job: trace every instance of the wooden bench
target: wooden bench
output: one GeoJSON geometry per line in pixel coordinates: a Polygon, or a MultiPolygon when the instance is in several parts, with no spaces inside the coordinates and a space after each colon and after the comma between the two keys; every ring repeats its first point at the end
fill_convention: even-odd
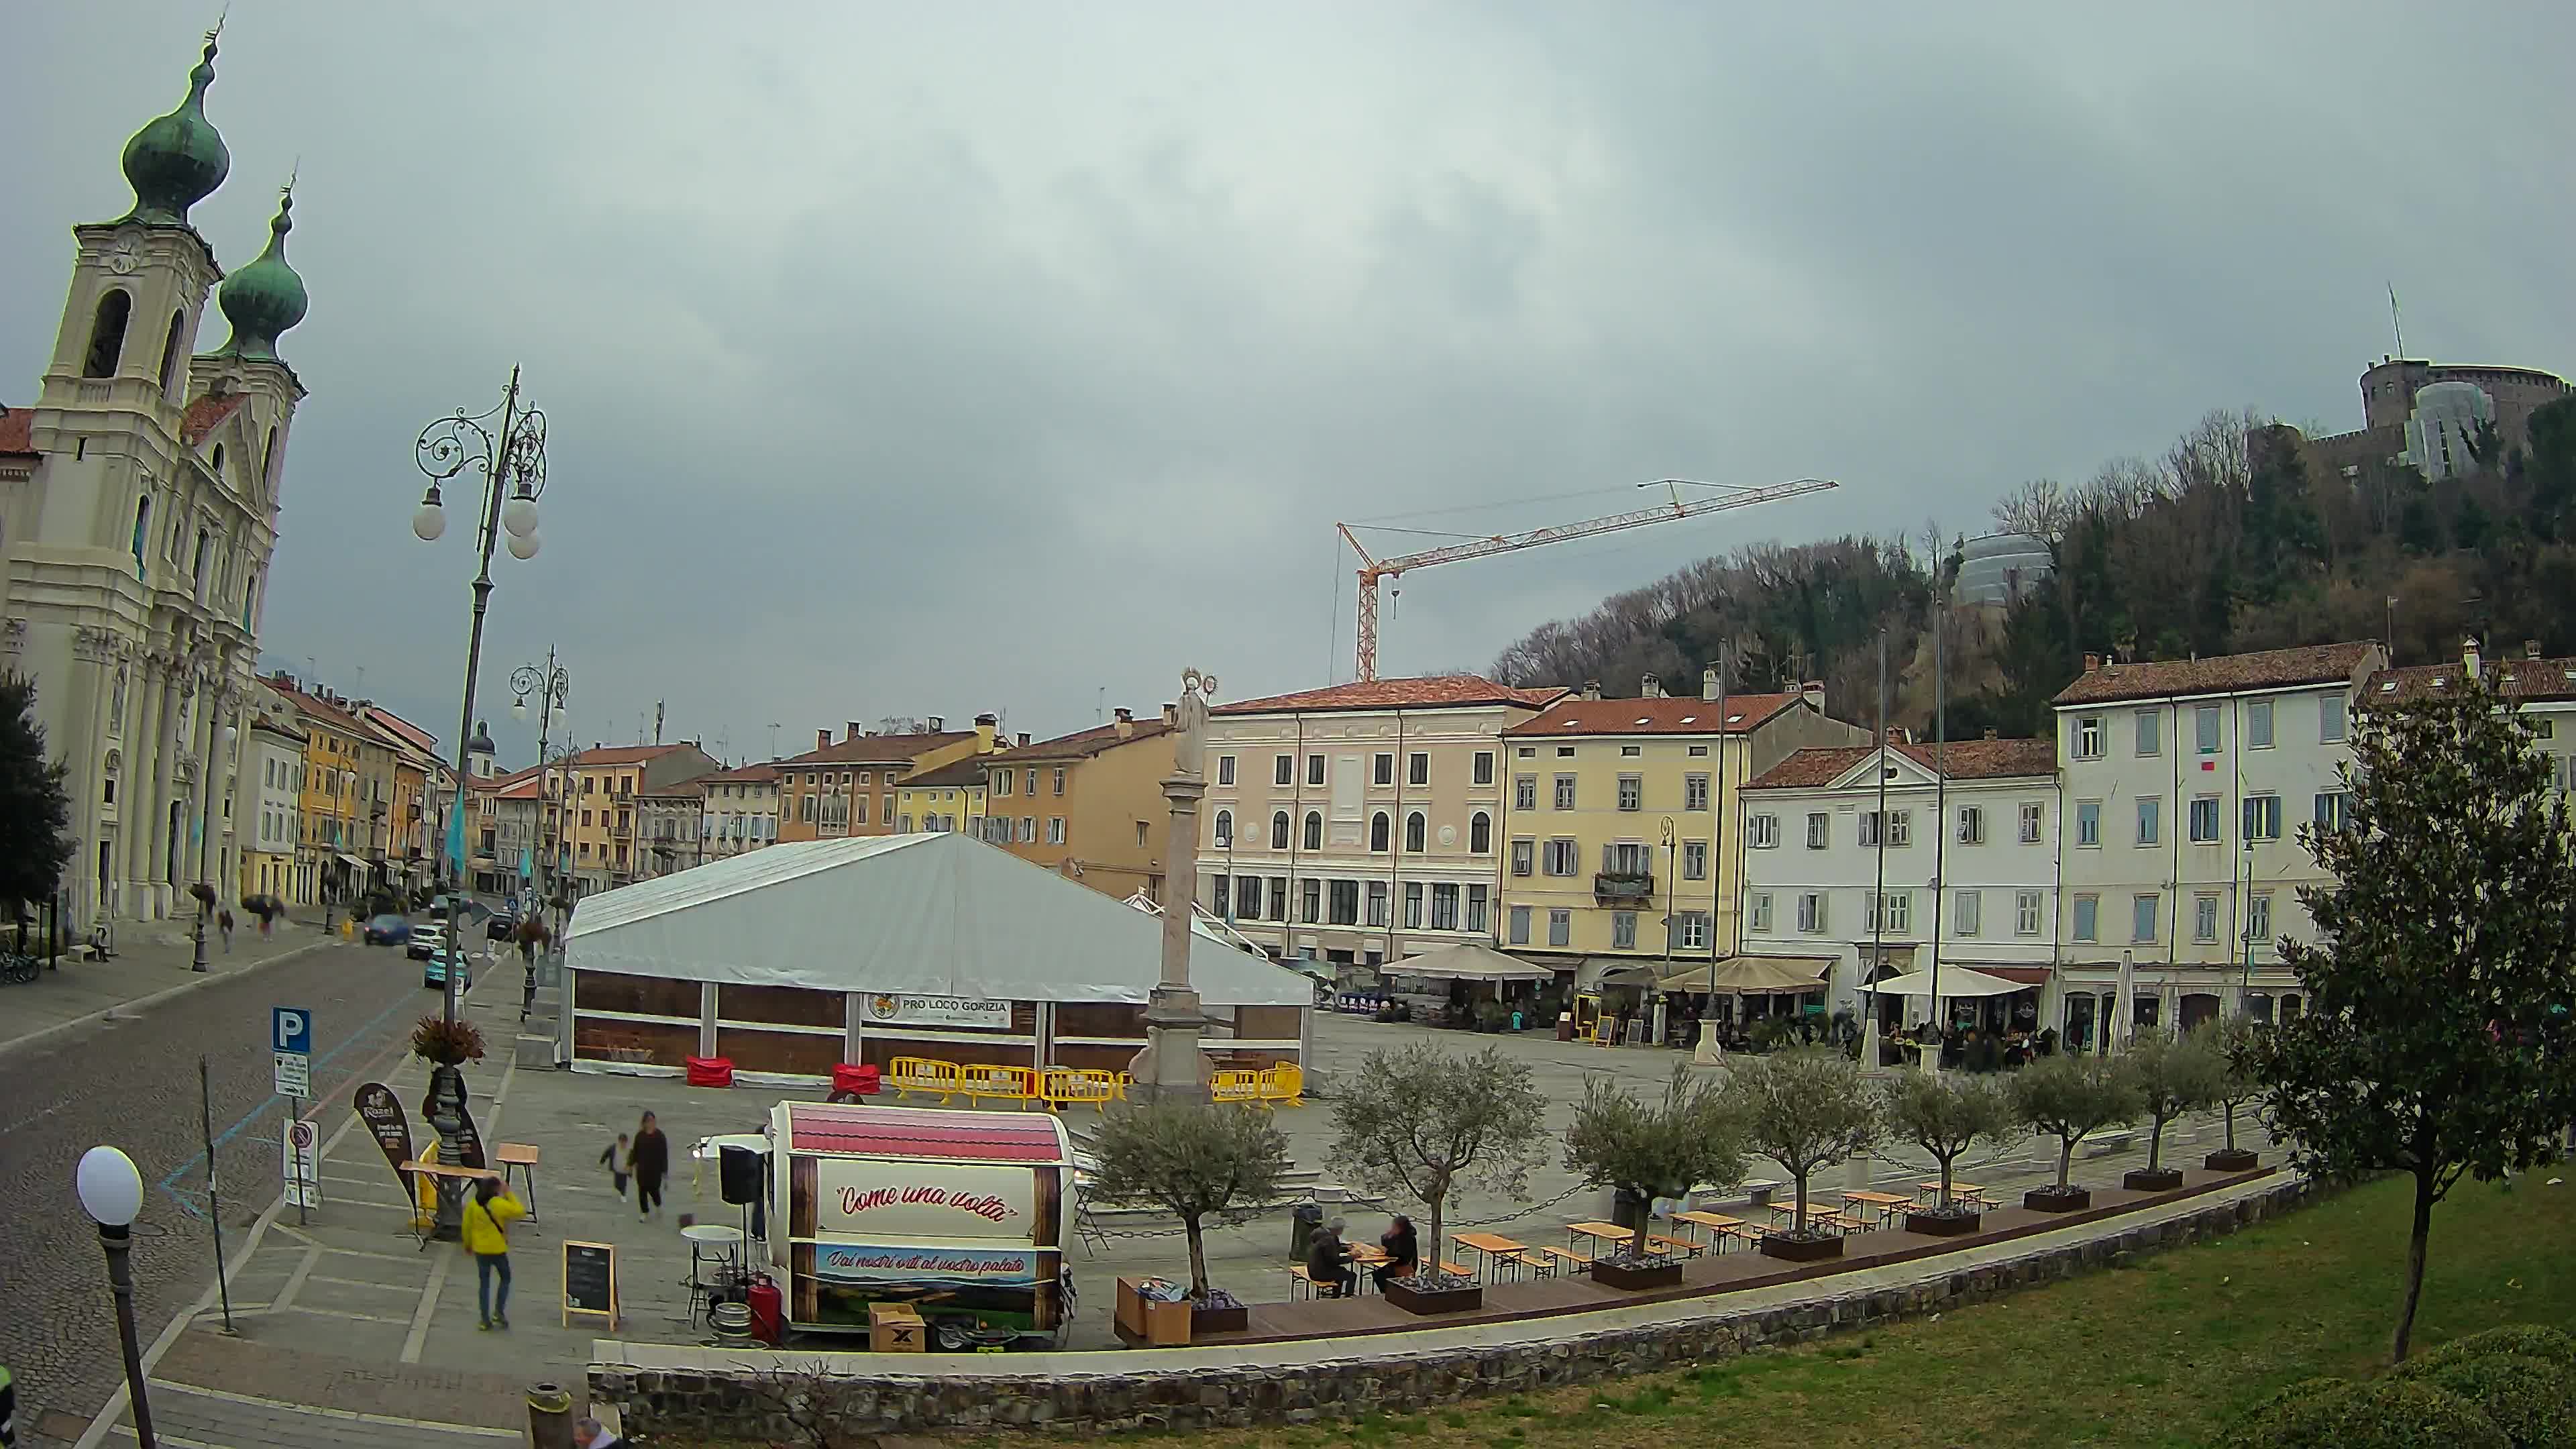
{"type": "Polygon", "coordinates": [[[1543,1249],[1526,1249],[1516,1253],[1497,1255],[1504,1261],[1529,1269],[1534,1277],[1551,1277],[1555,1271],[1557,1262],[1549,1254],[1561,1250],[1543,1249]]]}
{"type": "Polygon", "coordinates": [[[1530,1254],[1542,1256],[1547,1262],[1556,1267],[1580,1270],[1590,1267],[1590,1260],[1567,1249],[1550,1246],[1529,1249],[1530,1254]]]}
{"type": "Polygon", "coordinates": [[[1688,1258],[1697,1258],[1704,1250],[1703,1244],[1693,1241],[1670,1237],[1649,1235],[1646,1240],[1647,1246],[1654,1251],[1668,1255],[1676,1255],[1688,1258]]]}

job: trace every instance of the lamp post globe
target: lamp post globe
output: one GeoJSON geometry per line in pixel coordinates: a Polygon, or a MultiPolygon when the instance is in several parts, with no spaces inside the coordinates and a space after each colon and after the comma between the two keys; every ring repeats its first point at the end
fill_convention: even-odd
{"type": "Polygon", "coordinates": [[[114,1302],[135,1437],[143,1449],[154,1449],[157,1444],[150,1415],[140,1345],[135,1326],[129,1256],[132,1225],[140,1214],[144,1189],[137,1167],[125,1153],[112,1146],[100,1145],[86,1151],[75,1171],[75,1189],[85,1213],[97,1224],[114,1302]]]}
{"type": "Polygon", "coordinates": [[[442,537],[445,529],[445,519],[441,499],[437,488],[433,483],[413,515],[412,528],[417,538],[425,542],[434,542],[442,537]]]}
{"type": "Polygon", "coordinates": [[[539,523],[538,507],[534,495],[524,486],[502,506],[501,520],[504,530],[513,537],[525,537],[535,533],[539,523]]]}
{"type": "Polygon", "coordinates": [[[541,539],[536,533],[531,533],[524,535],[512,535],[508,538],[507,547],[509,553],[516,559],[523,561],[531,559],[537,555],[541,546],[541,539]]]}
{"type": "Polygon", "coordinates": [[[138,1169],[129,1157],[117,1147],[102,1145],[87,1150],[76,1167],[75,1186],[84,1211],[101,1227],[128,1228],[139,1217],[143,1188],[138,1169]]]}

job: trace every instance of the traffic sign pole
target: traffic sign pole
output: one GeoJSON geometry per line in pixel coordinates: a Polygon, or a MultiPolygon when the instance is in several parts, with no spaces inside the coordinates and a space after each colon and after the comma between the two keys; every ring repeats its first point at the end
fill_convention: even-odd
{"type": "Polygon", "coordinates": [[[299,1225],[306,1225],[308,1208],[318,1202],[318,1152],[312,1143],[313,1126],[301,1120],[300,1105],[311,1097],[311,1047],[312,1013],[306,1009],[280,1006],[272,1008],[272,1045],[275,1093],[290,1100],[290,1108],[281,1150],[285,1195],[298,1209],[299,1225]]]}

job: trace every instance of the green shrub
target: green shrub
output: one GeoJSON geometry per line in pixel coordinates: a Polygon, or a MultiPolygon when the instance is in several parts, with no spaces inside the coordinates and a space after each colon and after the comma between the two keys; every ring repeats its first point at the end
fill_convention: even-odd
{"type": "Polygon", "coordinates": [[[2450,1341],[2409,1363],[2401,1373],[2425,1370],[2441,1364],[2477,1357],[2507,1355],[2533,1358],[2564,1367],[2576,1367],[2576,1338],[2559,1330],[2535,1324],[2504,1325],[2450,1341]]]}
{"type": "Polygon", "coordinates": [[[2563,1366],[2533,1357],[2495,1354],[2449,1359],[2406,1377],[2477,1404],[2518,1449],[2553,1449],[2576,1442],[2576,1385],[2567,1381],[2563,1366]]]}
{"type": "Polygon", "coordinates": [[[2322,1385],[2313,1380],[2293,1386],[2256,1409],[2217,1438],[2212,1449],[2514,1449],[2513,1441],[2476,1404],[2426,1383],[2391,1378],[2364,1384],[2322,1385]]]}

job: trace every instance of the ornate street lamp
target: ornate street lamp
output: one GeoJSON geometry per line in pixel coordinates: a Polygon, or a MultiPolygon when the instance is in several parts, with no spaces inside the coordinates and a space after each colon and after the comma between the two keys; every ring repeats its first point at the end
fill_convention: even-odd
{"type": "Polygon", "coordinates": [[[133,1307],[133,1285],[129,1262],[131,1227],[141,1212],[142,1185],[138,1169],[127,1155],[110,1145],[89,1148],[76,1167],[75,1187],[83,1209],[97,1225],[106,1259],[118,1326],[134,1431],[141,1449],[153,1449],[157,1443],[151,1421],[133,1307]]]}
{"type": "Polygon", "coordinates": [[[565,718],[569,687],[568,672],[557,663],[555,650],[550,647],[545,666],[523,665],[512,673],[510,681],[514,696],[512,716],[525,720],[530,696],[539,698],[539,794],[537,827],[539,856],[535,885],[540,911],[552,898],[553,861],[547,820],[553,803],[549,791],[551,772],[548,748],[551,727],[565,718]]]}

